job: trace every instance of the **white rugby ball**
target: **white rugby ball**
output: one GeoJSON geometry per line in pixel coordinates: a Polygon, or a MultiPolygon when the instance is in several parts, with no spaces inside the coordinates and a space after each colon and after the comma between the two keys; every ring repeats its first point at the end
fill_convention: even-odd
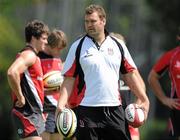
{"type": "Polygon", "coordinates": [[[72,136],[73,136],[74,132],[75,133],[77,125],[77,119],[75,114],[73,110],[68,108],[65,108],[62,112],[57,115],[56,124],[57,128],[59,133],[63,135],[63,137],[68,138],[72,136]]]}
{"type": "Polygon", "coordinates": [[[63,81],[63,77],[60,71],[52,71],[47,73],[43,76],[44,88],[47,89],[49,88],[50,90],[57,89],[55,88],[60,87],[63,81]]]}
{"type": "Polygon", "coordinates": [[[144,124],[145,120],[145,117],[143,109],[141,108],[136,104],[132,103],[133,104],[130,104],[126,107],[125,112],[125,116],[127,120],[130,125],[136,128],[139,127],[144,124]]]}

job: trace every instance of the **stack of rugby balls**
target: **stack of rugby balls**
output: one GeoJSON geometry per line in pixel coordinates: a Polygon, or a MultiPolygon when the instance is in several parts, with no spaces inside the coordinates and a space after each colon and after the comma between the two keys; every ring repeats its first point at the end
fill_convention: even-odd
{"type": "Polygon", "coordinates": [[[70,138],[75,133],[77,125],[77,119],[75,114],[74,111],[68,108],[65,108],[63,111],[58,114],[56,120],[56,124],[58,131],[62,136],[66,138],[70,138]]]}
{"type": "Polygon", "coordinates": [[[43,76],[44,87],[46,91],[54,90],[60,88],[61,85],[63,81],[64,80],[62,75],[60,71],[51,71],[47,73],[43,76]]]}
{"type": "Polygon", "coordinates": [[[137,105],[137,104],[132,103],[128,105],[125,110],[125,116],[127,120],[130,125],[136,128],[139,127],[144,124],[145,120],[144,110],[137,105]]]}

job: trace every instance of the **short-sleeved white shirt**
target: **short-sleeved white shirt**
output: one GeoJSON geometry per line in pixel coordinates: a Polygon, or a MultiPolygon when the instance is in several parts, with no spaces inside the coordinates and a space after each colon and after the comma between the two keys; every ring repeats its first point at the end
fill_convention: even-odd
{"type": "MultiPolygon", "coordinates": [[[[87,36],[86,36],[83,42],[81,50],[80,55],[79,61],[81,66],[84,73],[85,89],[84,97],[81,102],[80,105],[85,106],[117,106],[121,104],[119,89],[119,74],[120,68],[121,66],[121,71],[122,73],[126,73],[130,72],[135,69],[136,69],[136,66],[128,50],[123,41],[117,39],[118,41],[121,45],[123,49],[124,53],[124,57],[123,62],[125,63],[121,63],[122,61],[122,55],[118,46],[114,40],[109,36],[107,36],[103,43],[101,45],[99,49],[98,48],[96,44],[92,39],[87,36]]],[[[76,65],[75,59],[75,55],[77,47],[81,39],[75,41],[70,48],[69,52],[66,59],[63,71],[63,75],[72,77],[74,74],[75,69],[76,65]]]]}

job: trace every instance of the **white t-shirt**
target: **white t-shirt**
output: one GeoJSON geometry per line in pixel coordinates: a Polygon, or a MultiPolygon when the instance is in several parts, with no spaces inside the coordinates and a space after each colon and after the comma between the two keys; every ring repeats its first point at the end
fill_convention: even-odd
{"type": "MultiPolygon", "coordinates": [[[[81,102],[80,105],[85,106],[117,106],[121,104],[119,89],[119,70],[123,73],[127,73],[132,71],[132,70],[136,69],[136,65],[135,65],[127,48],[123,42],[123,41],[117,39],[118,41],[122,46],[124,52],[124,56],[123,63],[122,62],[122,56],[118,46],[114,40],[109,36],[107,36],[103,43],[101,45],[99,49],[92,39],[86,36],[83,42],[81,50],[80,55],[79,61],[81,66],[84,73],[85,89],[84,97],[81,102]],[[121,66],[121,71],[120,69],[121,66]]],[[[63,71],[64,76],[73,76],[75,69],[76,65],[75,58],[75,53],[78,45],[81,38],[73,43],[70,49],[66,59],[63,71]]]]}

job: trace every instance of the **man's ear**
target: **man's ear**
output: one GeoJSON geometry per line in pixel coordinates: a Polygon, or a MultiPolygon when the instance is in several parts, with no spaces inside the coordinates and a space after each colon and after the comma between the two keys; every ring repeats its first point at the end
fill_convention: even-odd
{"type": "Polygon", "coordinates": [[[32,35],[31,40],[38,40],[33,36],[32,35]]]}
{"type": "Polygon", "coordinates": [[[105,27],[106,23],[106,19],[104,18],[103,17],[102,21],[105,27]]]}

